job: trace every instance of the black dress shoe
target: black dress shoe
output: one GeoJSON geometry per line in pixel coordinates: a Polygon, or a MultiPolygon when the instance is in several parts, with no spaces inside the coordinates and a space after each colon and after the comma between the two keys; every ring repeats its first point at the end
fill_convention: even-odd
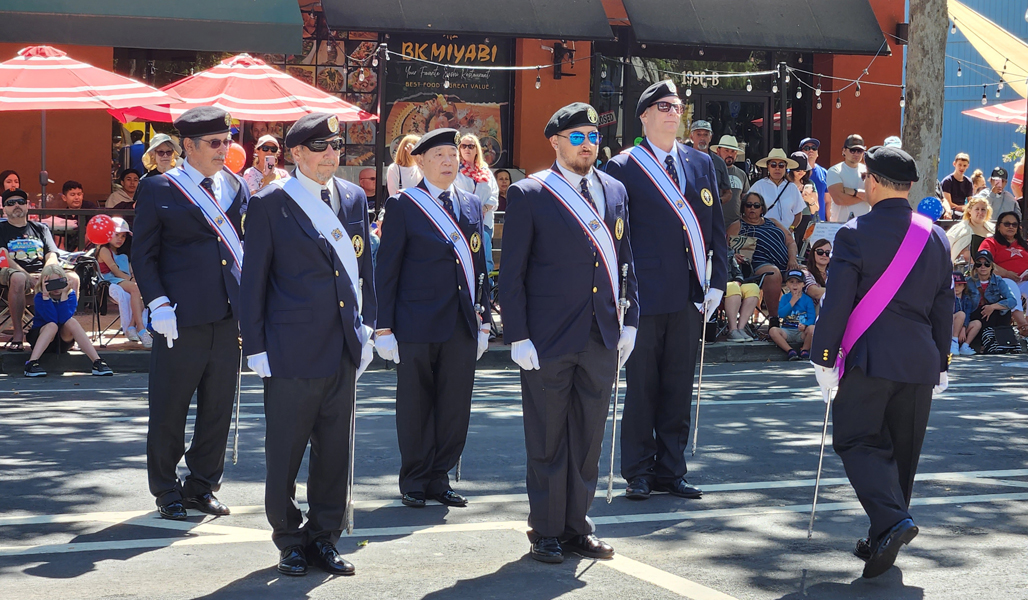
{"type": "Polygon", "coordinates": [[[436,496],[433,498],[445,506],[452,507],[466,507],[468,503],[467,499],[461,495],[456,493],[451,489],[442,494],[436,496]]]}
{"type": "Polygon", "coordinates": [[[857,542],[853,553],[856,557],[866,562],[871,557],[872,551],[869,540],[868,538],[860,538],[857,542]]]}
{"type": "Polygon", "coordinates": [[[230,514],[230,509],[222,503],[211,492],[207,492],[198,496],[184,499],[182,503],[185,508],[192,508],[207,514],[218,516],[225,516],[230,514]]]}
{"type": "Polygon", "coordinates": [[[188,515],[181,501],[174,501],[167,504],[158,506],[158,511],[160,516],[165,519],[174,520],[185,520],[188,515]]]}
{"type": "Polygon", "coordinates": [[[867,560],[863,573],[863,578],[874,578],[886,572],[894,563],[899,551],[903,545],[908,544],[919,532],[918,528],[911,519],[903,519],[882,536],[873,550],[871,555],[867,560]]]}
{"type": "Polygon", "coordinates": [[[698,499],[702,497],[702,491],[694,486],[689,485],[685,478],[680,478],[672,482],[668,483],[655,482],[652,487],[653,491],[660,492],[666,492],[679,497],[690,499],[698,499]]]}
{"type": "Polygon", "coordinates": [[[562,545],[565,550],[573,552],[583,557],[599,559],[609,559],[613,557],[615,552],[612,546],[597,538],[595,535],[590,534],[588,535],[580,535],[567,540],[562,545]]]}
{"type": "Polygon", "coordinates": [[[310,558],[311,562],[327,573],[335,575],[348,576],[355,574],[355,568],[353,564],[343,558],[338,552],[335,546],[326,539],[320,539],[313,542],[307,549],[307,554],[310,558]]]}
{"type": "Polygon", "coordinates": [[[557,538],[553,537],[540,538],[532,543],[530,554],[532,558],[538,561],[546,563],[562,563],[564,559],[563,549],[557,538]]]}
{"type": "Polygon", "coordinates": [[[425,507],[426,503],[425,499],[420,494],[414,493],[405,493],[402,497],[402,504],[409,507],[417,508],[421,508],[425,507]]]}
{"type": "Polygon", "coordinates": [[[302,576],[307,574],[308,570],[308,564],[302,546],[297,545],[288,547],[282,550],[280,556],[280,560],[277,569],[281,574],[292,576],[302,576]]]}
{"type": "Polygon", "coordinates": [[[625,496],[630,499],[637,500],[641,500],[648,499],[651,493],[651,488],[648,480],[642,477],[638,477],[631,480],[627,486],[625,496]]]}

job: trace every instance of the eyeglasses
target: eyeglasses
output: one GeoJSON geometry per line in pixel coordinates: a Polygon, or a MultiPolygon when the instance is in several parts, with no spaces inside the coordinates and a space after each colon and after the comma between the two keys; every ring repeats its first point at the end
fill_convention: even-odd
{"type": "Polygon", "coordinates": [[[5,206],[9,206],[8,207],[16,205],[27,205],[27,200],[23,198],[10,198],[5,202],[5,206]]]}
{"type": "Polygon", "coordinates": [[[1020,223],[1016,222],[1006,221],[1000,223],[1001,226],[1018,227],[1020,223]]]}
{"type": "Polygon", "coordinates": [[[475,150],[476,148],[477,147],[473,144],[460,144],[460,148],[462,149],[471,150],[475,150]]]}
{"type": "Polygon", "coordinates": [[[174,150],[155,150],[155,154],[160,157],[170,157],[174,154],[174,150]]]}
{"type": "Polygon", "coordinates": [[[819,248],[814,250],[814,253],[819,256],[829,256],[831,252],[830,250],[824,250],[819,248]]]}
{"type": "Polygon", "coordinates": [[[228,146],[232,143],[231,137],[227,138],[228,139],[222,138],[214,139],[210,140],[202,138],[200,138],[200,141],[208,143],[212,149],[217,150],[223,145],[228,146]]]}
{"type": "Polygon", "coordinates": [[[991,267],[991,263],[983,262],[976,262],[975,265],[976,268],[987,268],[991,267]]]}
{"type": "Polygon", "coordinates": [[[330,146],[333,150],[338,151],[342,149],[343,145],[343,140],[339,138],[337,138],[330,140],[314,140],[302,143],[303,145],[313,152],[318,153],[325,152],[330,146]]]}
{"type": "Polygon", "coordinates": [[[679,102],[672,103],[674,102],[661,101],[656,103],[657,110],[660,112],[673,112],[676,114],[680,115],[684,113],[684,104],[679,102]]]}
{"type": "Polygon", "coordinates": [[[810,151],[814,151],[818,149],[817,147],[809,145],[808,145],[801,148],[801,151],[807,152],[810,151]]]}
{"type": "Polygon", "coordinates": [[[854,154],[862,154],[866,151],[862,148],[846,148],[847,151],[854,154]]]}
{"type": "Polygon", "coordinates": [[[781,168],[783,169],[787,167],[787,163],[785,162],[767,162],[767,167],[770,168],[774,169],[781,168]]]}
{"type": "Polygon", "coordinates": [[[558,134],[558,137],[563,137],[569,140],[572,146],[579,146],[583,144],[587,138],[592,145],[597,145],[603,140],[602,135],[595,131],[589,132],[587,136],[585,133],[575,131],[565,136],[558,134]]]}
{"type": "Polygon", "coordinates": [[[742,204],[743,208],[762,208],[762,204],[758,203],[747,202],[742,204]]]}
{"type": "Polygon", "coordinates": [[[258,148],[258,150],[264,152],[268,153],[277,152],[280,150],[277,146],[263,145],[258,148]]]}

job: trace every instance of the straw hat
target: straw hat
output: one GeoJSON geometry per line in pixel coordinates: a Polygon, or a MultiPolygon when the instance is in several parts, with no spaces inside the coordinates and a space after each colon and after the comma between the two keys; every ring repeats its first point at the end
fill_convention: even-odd
{"type": "Polygon", "coordinates": [[[768,156],[756,162],[756,166],[760,168],[766,168],[768,160],[785,160],[788,169],[798,169],[798,163],[787,156],[783,149],[779,148],[775,148],[770,151],[768,156]]]}
{"type": "Polygon", "coordinates": [[[156,168],[155,156],[152,152],[165,143],[170,143],[175,154],[173,156],[172,167],[181,164],[181,158],[182,153],[181,148],[174,138],[166,134],[161,133],[154,136],[151,141],[150,145],[147,149],[142,158],[142,163],[147,172],[156,168]]]}
{"type": "Polygon", "coordinates": [[[716,150],[719,148],[724,148],[736,151],[740,151],[737,140],[734,136],[728,135],[723,135],[717,144],[711,146],[711,150],[716,150]]]}

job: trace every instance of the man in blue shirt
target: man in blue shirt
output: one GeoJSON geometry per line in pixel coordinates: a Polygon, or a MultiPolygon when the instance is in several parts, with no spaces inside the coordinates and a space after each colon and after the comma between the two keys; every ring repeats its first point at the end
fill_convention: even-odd
{"type": "Polygon", "coordinates": [[[810,179],[817,191],[819,204],[818,221],[827,221],[825,208],[826,204],[826,197],[828,186],[826,180],[827,173],[826,169],[816,163],[818,156],[820,141],[814,138],[805,138],[800,143],[800,150],[808,155],[808,165],[812,165],[809,170],[810,179]]]}

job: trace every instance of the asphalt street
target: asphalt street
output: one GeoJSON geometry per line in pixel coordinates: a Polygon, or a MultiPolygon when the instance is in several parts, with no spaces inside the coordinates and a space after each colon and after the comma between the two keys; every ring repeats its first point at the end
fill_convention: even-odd
{"type": "Polygon", "coordinates": [[[851,554],[855,540],[866,533],[867,523],[828,440],[814,539],[805,539],[825,409],[809,365],[793,363],[723,364],[705,368],[698,453],[690,462],[689,481],[705,490],[702,500],[684,500],[658,493],[642,503],[623,498],[625,482],[617,477],[613,503],[605,503],[610,425],[600,461],[601,481],[591,513],[602,536],[618,553],[612,562],[573,558],[560,565],[543,565],[527,557],[524,441],[517,371],[479,370],[459,491],[470,498],[470,507],[448,509],[433,503],[419,511],[399,504],[393,371],[370,371],[359,384],[355,474],[356,528],[338,547],[357,567],[357,576],[335,579],[315,570],[304,578],[284,578],[275,571],[277,556],[263,511],[264,431],[261,382],[254,374],[244,374],[238,464],[229,458],[219,498],[232,508],[233,515],[216,519],[191,510],[187,523],[157,519],[145,474],[146,374],[101,378],[76,374],[37,380],[0,376],[0,599],[197,598],[520,598],[867,599],[1028,598],[1028,403],[1024,357],[974,357],[955,360],[950,390],[935,399],[911,509],[922,531],[888,573],[872,581],[860,579],[862,563],[851,554]]]}

